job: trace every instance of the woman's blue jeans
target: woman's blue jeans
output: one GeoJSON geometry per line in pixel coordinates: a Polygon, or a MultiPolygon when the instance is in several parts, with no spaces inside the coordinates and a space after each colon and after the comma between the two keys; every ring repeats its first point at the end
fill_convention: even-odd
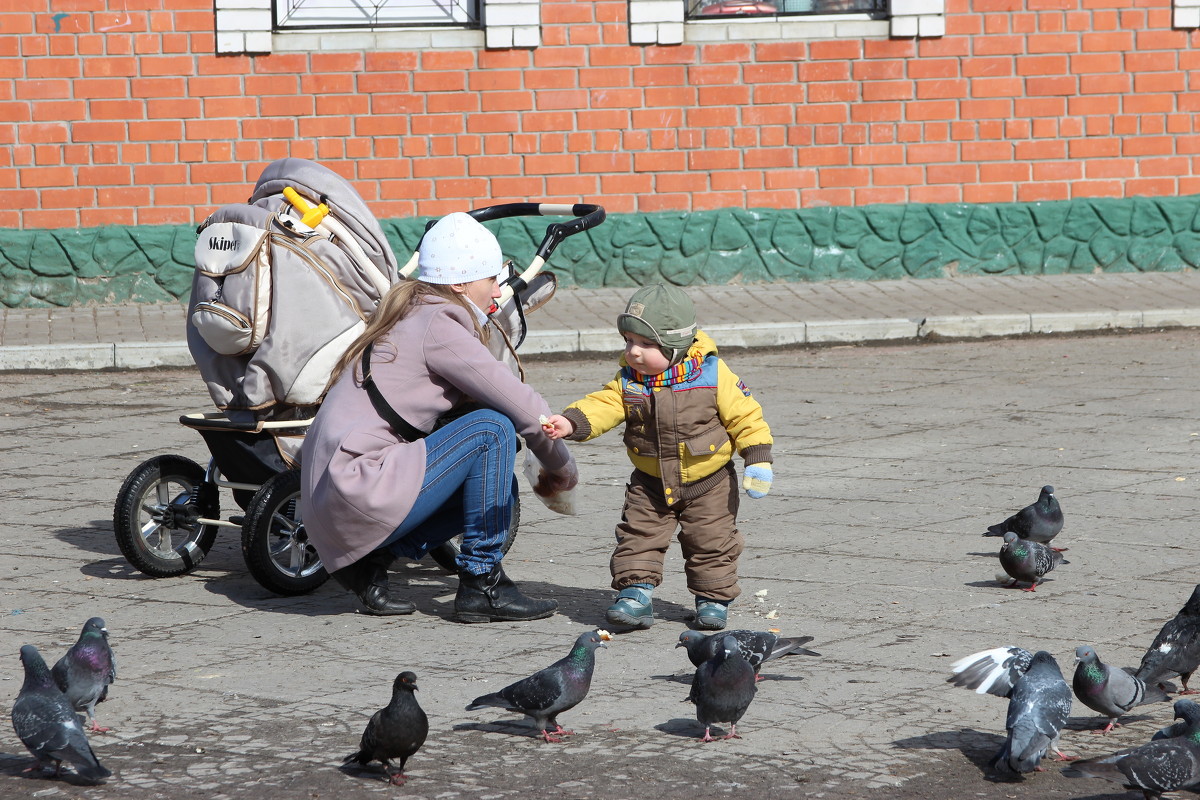
{"type": "Polygon", "coordinates": [[[506,416],[490,409],[480,409],[467,414],[434,431],[425,438],[427,452],[425,476],[418,498],[409,513],[382,546],[395,554],[416,560],[424,556],[429,550],[463,533],[458,562],[459,568],[473,574],[486,574],[503,558],[502,546],[507,536],[517,489],[514,472],[517,439],[514,427],[506,416]]]}

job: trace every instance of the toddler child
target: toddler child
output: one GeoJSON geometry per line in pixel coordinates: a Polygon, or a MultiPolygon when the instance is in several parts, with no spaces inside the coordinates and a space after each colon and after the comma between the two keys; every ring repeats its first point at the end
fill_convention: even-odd
{"type": "Polygon", "coordinates": [[[715,631],[726,627],[728,604],[739,595],[737,563],[744,541],[736,526],[739,497],[732,457],[735,450],[746,464],[743,486],[751,498],[765,497],[772,483],[772,437],[757,400],[720,357],[713,339],[697,329],[693,302],[680,287],[658,284],[637,290],[616,322],[626,344],[615,379],[548,419],[544,427],[551,438],[590,441],[624,422],[624,442],[634,470],[627,486],[622,517],[616,529],[617,544],[610,563],[617,600],[605,613],[609,624],[646,628],[653,624],[652,593],[661,582],[665,554],[677,526],[688,590],[696,597],[696,628],[715,631]]]}

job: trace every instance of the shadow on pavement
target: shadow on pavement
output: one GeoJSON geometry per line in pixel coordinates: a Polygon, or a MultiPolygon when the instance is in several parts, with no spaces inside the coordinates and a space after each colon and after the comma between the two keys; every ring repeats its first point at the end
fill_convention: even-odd
{"type": "MultiPolygon", "coordinates": [[[[682,738],[692,738],[699,739],[703,734],[704,726],[694,718],[674,718],[668,721],[654,726],[655,730],[682,738]]],[[[711,731],[714,738],[724,735],[728,730],[726,726],[714,726],[711,731]]]]}
{"type": "MultiPolygon", "coordinates": [[[[359,780],[374,781],[390,784],[390,778],[377,761],[365,767],[356,763],[338,765],[336,769],[345,775],[359,780]]],[[[398,758],[396,763],[393,767],[398,766],[398,758]]]]}
{"type": "MultiPolygon", "coordinates": [[[[1099,714],[1092,716],[1071,716],[1064,725],[1064,730],[1088,732],[1097,732],[1107,724],[1108,718],[1099,714]]],[[[1120,717],[1120,727],[1135,722],[1154,719],[1152,714],[1127,714],[1120,717]]],[[[1105,735],[1096,733],[1095,742],[1101,743],[1105,741],[1105,735]]],[[[1114,744],[1114,751],[1119,748],[1114,744]]]]}
{"type": "MultiPolygon", "coordinates": [[[[557,613],[582,626],[608,630],[615,636],[638,632],[644,629],[615,627],[606,622],[604,614],[615,598],[615,591],[608,588],[596,589],[534,581],[522,581],[516,576],[511,576],[522,591],[531,596],[552,598],[559,602],[559,608],[557,613]]],[[[654,605],[655,621],[682,622],[689,615],[695,615],[692,609],[667,601],[656,600],[654,605]]]]}
{"type": "MultiPolygon", "coordinates": [[[[81,568],[81,572],[92,577],[121,580],[125,579],[170,580],[170,578],[157,579],[143,574],[135,568],[125,559],[116,540],[111,520],[91,520],[86,527],[63,528],[53,531],[55,538],[64,543],[83,551],[105,556],[103,560],[85,563],[81,568]]],[[[197,571],[236,571],[244,573],[246,569],[240,548],[240,538],[235,532],[219,533],[211,549],[191,574],[197,571]]]]}
{"type": "MultiPolygon", "coordinates": [[[[1017,586],[1006,585],[994,580],[984,580],[978,581],[964,582],[964,586],[976,588],[991,588],[1006,591],[1013,591],[1019,589],[1028,593],[1028,581],[1019,581],[1017,586]]],[[[1038,587],[1044,587],[1049,588],[1054,583],[1054,579],[1048,578],[1037,584],[1038,587]]]]}
{"type": "Polygon", "coordinates": [[[647,677],[652,680],[660,680],[679,684],[690,687],[693,680],[694,671],[692,670],[685,673],[666,675],[651,675],[647,677]]]}
{"type": "Polygon", "coordinates": [[[912,738],[896,740],[892,743],[898,748],[924,750],[957,750],[987,777],[992,771],[987,764],[1003,745],[1006,737],[995,734],[982,732],[972,729],[961,729],[954,731],[943,731],[912,738]]]}
{"type": "Polygon", "coordinates": [[[55,530],[53,534],[57,539],[80,549],[102,555],[121,558],[122,554],[115,538],[111,519],[105,520],[90,520],[85,527],[75,527],[55,530]]]}
{"type": "MultiPolygon", "coordinates": [[[[125,559],[116,541],[111,520],[91,520],[86,527],[65,528],[54,531],[55,537],[70,546],[107,557],[83,564],[79,570],[86,576],[111,580],[151,581],[204,580],[205,589],[248,608],[311,615],[351,613],[355,605],[351,596],[331,581],[307,595],[294,597],[280,596],[260,586],[247,571],[236,532],[221,532],[203,561],[192,571],[176,577],[156,578],[141,573],[125,559]],[[319,606],[305,600],[323,594],[328,594],[319,606]]],[[[458,577],[444,572],[430,557],[417,562],[398,560],[389,571],[393,592],[416,603],[419,613],[433,614],[449,621],[453,611],[453,603],[435,603],[433,599],[457,592],[458,577]]],[[[611,628],[604,618],[604,612],[612,603],[616,593],[608,587],[593,589],[520,579],[520,566],[515,565],[517,574],[509,574],[523,592],[531,596],[559,600],[558,614],[586,627],[611,628]]],[[[693,608],[660,599],[655,602],[655,621],[689,624],[696,616],[693,608]]],[[[618,628],[610,630],[614,635],[635,632],[641,629],[618,628]]]]}
{"type": "MultiPolygon", "coordinates": [[[[538,739],[542,738],[541,732],[534,729],[533,725],[528,723],[509,722],[502,720],[483,722],[466,722],[455,724],[451,729],[455,731],[472,731],[484,733],[497,733],[527,738],[538,739]]],[[[500,713],[504,713],[502,709],[495,709],[500,713]]]]}
{"type": "Polygon", "coordinates": [[[31,797],[59,793],[53,787],[56,782],[82,787],[97,786],[95,782],[84,779],[75,773],[69,764],[64,764],[56,777],[51,769],[44,771],[37,769],[25,771],[34,764],[34,757],[27,753],[18,754],[0,753],[0,773],[30,781],[28,788],[31,797]],[[44,784],[45,788],[38,788],[44,784]]]}

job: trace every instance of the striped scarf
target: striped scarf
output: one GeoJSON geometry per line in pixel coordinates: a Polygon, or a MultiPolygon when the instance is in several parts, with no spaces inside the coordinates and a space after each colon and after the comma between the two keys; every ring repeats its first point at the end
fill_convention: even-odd
{"type": "Polygon", "coordinates": [[[700,374],[703,355],[687,359],[657,375],[644,375],[633,370],[636,380],[649,388],[675,385],[692,381],[700,374]]]}

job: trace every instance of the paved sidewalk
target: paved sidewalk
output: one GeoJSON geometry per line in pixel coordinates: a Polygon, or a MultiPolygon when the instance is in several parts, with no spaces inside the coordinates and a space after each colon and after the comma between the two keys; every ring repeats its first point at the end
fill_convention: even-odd
{"type": "MultiPolygon", "coordinates": [[[[1152,273],[998,277],[994,276],[871,282],[847,281],[690,287],[702,328],[714,334],[725,348],[929,338],[969,338],[1114,329],[1200,327],[1200,271],[1179,273],[1152,273]]],[[[98,307],[0,310],[0,370],[131,368],[192,365],[184,338],[185,315],[182,305],[122,305],[98,307]]],[[[563,289],[535,315],[521,354],[611,352],[620,346],[613,324],[632,290],[622,289],[563,289]]]]}
{"type": "MultiPolygon", "coordinates": [[[[1103,781],[1066,778],[1056,762],[1020,781],[993,780],[987,763],[1003,742],[1007,701],[948,686],[949,664],[968,653],[1008,644],[1052,652],[1070,681],[1075,647],[1088,643],[1113,667],[1135,666],[1164,622],[1179,610],[1199,580],[1196,529],[1200,519],[1199,330],[1180,329],[1131,335],[1040,337],[836,347],[759,348],[729,354],[729,364],[762,402],[775,439],[775,484],[764,500],[742,500],[738,522],[747,544],[738,564],[743,594],[730,608],[730,626],[809,636],[819,656],[771,661],[735,739],[705,744],[687,693],[693,670],[676,643],[695,604],[685,585],[681,550],[671,544],[652,629],[618,634],[600,654],[588,698],[559,719],[578,734],[557,745],[543,742],[515,715],[496,709],[465,711],[471,700],[552,663],[582,631],[601,625],[612,596],[608,564],[630,467],[618,432],[572,447],[581,471],[577,517],[556,517],[535,500],[522,479],[520,534],[504,565],[526,592],[560,601],[559,614],[525,624],[459,625],[450,621],[457,580],[428,564],[400,562],[391,574],[398,595],[417,603],[412,617],[378,618],[354,613],[351,598],[331,581],[305,596],[281,597],[258,585],[246,566],[240,529],[224,529],[192,573],[157,580],[138,572],[119,550],[112,513],[125,477],[149,459],[169,455],[207,462],[204,440],[176,420],[212,404],[194,369],[0,374],[0,797],[81,800],[616,800],[1130,800],[1135,796],[1103,781]],[[24,773],[32,760],[6,720],[23,679],[16,652],[24,643],[57,660],[92,615],[105,618],[121,670],[98,719],[113,731],[88,738],[113,778],[98,788],[24,773]],[[1069,560],[1032,593],[1007,589],[996,579],[998,542],[979,534],[1033,498],[1047,482],[1055,486],[1067,521],[1057,541],[1069,560]],[[430,739],[407,765],[408,785],[390,787],[379,768],[340,770],[399,671],[418,674],[418,699],[430,718],[430,739]]],[[[1099,716],[1077,701],[1060,744],[1064,753],[1091,757],[1142,744],[1172,719],[1169,702],[1140,707],[1107,736],[1096,736],[1099,716]]],[[[527,381],[558,409],[613,377],[614,355],[526,361],[527,381]]],[[[221,490],[222,517],[241,513],[228,492],[221,490]]]]}

